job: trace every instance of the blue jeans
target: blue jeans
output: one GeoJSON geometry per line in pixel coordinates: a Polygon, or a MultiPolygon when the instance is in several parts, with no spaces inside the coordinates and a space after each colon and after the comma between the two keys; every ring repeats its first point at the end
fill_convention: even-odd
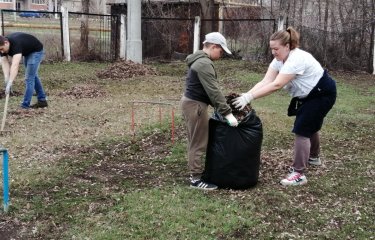
{"type": "Polygon", "coordinates": [[[41,82],[38,76],[38,72],[40,64],[44,56],[44,52],[43,50],[39,52],[34,52],[28,55],[29,56],[24,56],[25,74],[25,85],[26,87],[23,101],[21,105],[22,108],[29,108],[34,91],[36,92],[38,101],[44,101],[46,100],[46,96],[41,82]]]}

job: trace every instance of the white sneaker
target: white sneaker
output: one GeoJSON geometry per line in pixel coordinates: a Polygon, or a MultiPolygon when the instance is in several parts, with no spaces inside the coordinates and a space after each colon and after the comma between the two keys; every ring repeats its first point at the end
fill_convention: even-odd
{"type": "Polygon", "coordinates": [[[316,158],[309,158],[308,163],[311,165],[320,166],[322,164],[320,158],[318,157],[316,158]]]}
{"type": "Polygon", "coordinates": [[[303,185],[307,183],[307,179],[305,175],[302,173],[300,173],[293,170],[295,169],[291,169],[290,172],[290,174],[284,179],[279,182],[284,186],[290,186],[290,185],[294,186],[299,185],[303,185]]]}

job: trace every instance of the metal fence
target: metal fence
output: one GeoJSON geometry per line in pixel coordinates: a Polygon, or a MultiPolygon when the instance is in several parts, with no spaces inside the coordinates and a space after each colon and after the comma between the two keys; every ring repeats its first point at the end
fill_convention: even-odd
{"type": "Polygon", "coordinates": [[[63,45],[62,24],[61,12],[31,11],[20,11],[4,9],[1,12],[2,35],[7,35],[13,32],[23,32],[31,34],[38,38],[43,44],[46,53],[45,60],[62,60],[64,55],[63,45]]]}
{"type": "Polygon", "coordinates": [[[72,60],[81,60],[86,61],[90,60],[107,61],[111,61],[118,58],[119,30],[119,15],[113,15],[91,14],[75,12],[69,12],[69,24],[70,46],[72,60]]]}
{"type": "MultiPolygon", "coordinates": [[[[194,23],[195,19],[191,18],[142,18],[142,31],[143,57],[146,59],[184,59],[186,55],[193,52],[194,30],[194,23]]],[[[240,59],[262,61],[269,59],[268,41],[269,37],[276,28],[275,19],[246,19],[216,20],[203,19],[202,22],[207,21],[215,21],[219,31],[226,37],[228,45],[232,52],[234,57],[240,59]]]]}
{"type": "Polygon", "coordinates": [[[159,59],[184,58],[185,55],[192,52],[194,39],[194,19],[188,18],[142,18],[142,31],[143,57],[147,59],[159,59]]]}
{"type": "MultiPolygon", "coordinates": [[[[329,32],[313,27],[297,27],[297,31],[301,33],[300,47],[309,52],[326,68],[331,69],[340,69],[354,71],[370,71],[372,62],[373,54],[371,43],[372,42],[370,25],[366,28],[340,32],[329,32]]],[[[143,57],[146,59],[183,59],[189,54],[193,52],[193,47],[194,19],[190,18],[185,19],[173,18],[142,18],[142,27],[143,57]]],[[[231,19],[219,20],[201,19],[202,25],[208,21],[214,21],[215,31],[221,32],[226,38],[230,49],[233,53],[233,57],[240,59],[259,62],[268,63],[273,59],[269,47],[269,38],[276,30],[276,19],[231,19]]],[[[202,35],[200,40],[203,41],[204,36],[202,35]]]]}
{"type": "MultiPolygon", "coordinates": [[[[118,58],[119,20],[119,16],[115,15],[87,14],[88,13],[69,12],[69,41],[71,56],[71,60],[82,60],[111,61],[118,58]]],[[[2,35],[7,35],[13,32],[24,32],[29,33],[35,36],[43,43],[46,54],[45,61],[59,61],[64,59],[64,47],[62,25],[62,12],[31,11],[1,10],[2,35]]]]}
{"type": "MultiPolygon", "coordinates": [[[[304,27],[298,30],[301,34],[301,47],[314,55],[324,67],[335,69],[358,70],[367,70],[371,68],[372,59],[371,44],[371,30],[353,29],[349,32],[336,33],[323,31],[313,27],[304,27]]],[[[71,60],[78,60],[113,61],[119,57],[120,21],[120,15],[106,15],[69,12],[69,27],[71,60]]],[[[193,52],[194,32],[194,18],[150,18],[142,17],[142,30],[143,58],[147,60],[158,59],[162,60],[179,59],[183,60],[189,54],[193,52]]],[[[269,62],[272,57],[269,48],[269,38],[276,29],[276,19],[232,19],[218,20],[202,19],[202,24],[208,21],[215,21],[216,31],[220,31],[227,39],[228,44],[234,58],[260,62],[269,62]]],[[[2,36],[18,31],[26,32],[34,35],[41,40],[46,51],[45,60],[50,61],[64,60],[64,49],[62,25],[62,14],[58,12],[34,11],[20,11],[5,9],[1,11],[2,36]]],[[[205,38],[202,34],[200,42],[205,38]]]]}
{"type": "Polygon", "coordinates": [[[226,20],[219,20],[219,28],[221,28],[221,31],[226,38],[228,43],[228,46],[232,52],[234,57],[245,60],[252,61],[264,62],[269,60],[271,56],[269,48],[269,37],[276,29],[276,19],[228,19],[226,20]]]}

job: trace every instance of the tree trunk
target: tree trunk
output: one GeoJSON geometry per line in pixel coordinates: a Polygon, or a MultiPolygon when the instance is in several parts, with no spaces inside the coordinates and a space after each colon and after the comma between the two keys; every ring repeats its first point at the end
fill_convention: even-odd
{"type": "MultiPolygon", "coordinates": [[[[367,4],[365,0],[361,0],[362,4],[362,22],[363,23],[359,24],[358,28],[361,29],[360,33],[360,42],[358,46],[359,47],[358,52],[359,52],[359,56],[361,56],[366,45],[365,42],[365,37],[366,31],[365,33],[366,28],[362,27],[362,29],[361,26],[365,26],[366,22],[366,20],[368,13],[368,8],[367,4]]],[[[361,8],[359,7],[358,8],[361,12],[361,8]]]]}
{"type": "MultiPolygon", "coordinates": [[[[375,21],[372,21],[371,25],[370,38],[369,58],[368,63],[368,69],[369,73],[371,73],[375,74],[374,63],[374,56],[375,48],[374,44],[375,30],[375,21]]],[[[370,15],[372,16],[371,19],[375,19],[375,0],[371,0],[371,13],[370,15]]]]}
{"type": "Polygon", "coordinates": [[[300,11],[299,15],[300,14],[299,18],[300,16],[299,24],[300,22],[300,29],[301,37],[302,35],[301,31],[302,32],[303,23],[303,19],[304,13],[303,15],[304,11],[304,0],[301,0],[300,11]]]}
{"type": "MultiPolygon", "coordinates": [[[[80,43],[81,51],[81,55],[83,56],[87,56],[89,52],[88,43],[89,28],[88,15],[82,15],[81,20],[81,28],[80,26],[81,34],[80,43]]],[[[90,0],[82,0],[82,12],[85,13],[89,13],[90,0]]]]}
{"type": "Polygon", "coordinates": [[[324,32],[323,39],[323,51],[324,55],[323,60],[323,65],[326,66],[327,66],[327,47],[328,27],[329,8],[329,0],[326,0],[325,3],[325,10],[324,19],[323,28],[324,32]]]}
{"type": "MultiPolygon", "coordinates": [[[[200,0],[202,15],[202,19],[214,19],[215,17],[215,1],[213,0],[200,0]]],[[[215,21],[202,21],[201,34],[201,36],[203,36],[208,33],[213,32],[218,30],[216,29],[215,28],[215,21]]]]}
{"type": "Polygon", "coordinates": [[[322,15],[321,10],[321,3],[322,5],[321,0],[318,0],[318,18],[319,26],[320,28],[322,23],[321,18],[322,15]]]}

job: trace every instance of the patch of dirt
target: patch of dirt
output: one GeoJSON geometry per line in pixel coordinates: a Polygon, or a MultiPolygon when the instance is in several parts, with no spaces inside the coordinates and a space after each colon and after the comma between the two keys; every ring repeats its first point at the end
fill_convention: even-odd
{"type": "Polygon", "coordinates": [[[13,110],[8,112],[8,116],[9,115],[11,119],[15,120],[19,119],[30,118],[45,112],[46,108],[42,108],[32,109],[33,108],[25,109],[19,108],[15,110],[13,110]]]}
{"type": "Polygon", "coordinates": [[[58,96],[62,97],[75,99],[90,98],[96,98],[106,96],[105,91],[101,90],[99,86],[95,85],[79,85],[71,88],[58,94],[58,96]]]}
{"type": "MultiPolygon", "coordinates": [[[[21,96],[24,94],[21,92],[17,91],[13,91],[10,93],[10,97],[15,96],[21,96]]],[[[4,99],[6,97],[5,90],[1,90],[0,93],[0,99],[4,99]]]]}
{"type": "Polygon", "coordinates": [[[17,232],[19,232],[20,228],[21,228],[20,223],[17,219],[14,220],[6,219],[10,217],[2,217],[0,220],[0,239],[5,240],[16,239],[20,239],[13,236],[17,236],[17,232]]]}
{"type": "Polygon", "coordinates": [[[159,75],[159,73],[153,68],[143,64],[135,63],[131,61],[117,61],[105,69],[97,72],[97,77],[101,79],[116,79],[120,80],[122,79],[126,79],[138,76],[142,76],[159,75]]]}
{"type": "MultiPolygon", "coordinates": [[[[167,164],[160,162],[171,154],[169,146],[171,142],[169,133],[163,133],[156,129],[154,132],[139,139],[130,141],[130,142],[107,146],[102,150],[92,149],[91,155],[93,151],[101,156],[103,156],[101,160],[84,171],[76,175],[72,176],[71,182],[101,182],[114,191],[130,191],[135,188],[137,189],[150,187],[161,186],[174,181],[183,181],[186,168],[178,163],[169,163],[167,164]],[[125,189],[121,187],[121,183],[125,180],[131,180],[133,188],[125,189]]],[[[181,127],[176,127],[175,138],[182,138],[184,129],[181,127]]],[[[71,151],[75,153],[75,158],[77,158],[77,151],[71,151]]],[[[78,150],[78,152],[84,153],[87,151],[82,151],[78,150]]]]}

